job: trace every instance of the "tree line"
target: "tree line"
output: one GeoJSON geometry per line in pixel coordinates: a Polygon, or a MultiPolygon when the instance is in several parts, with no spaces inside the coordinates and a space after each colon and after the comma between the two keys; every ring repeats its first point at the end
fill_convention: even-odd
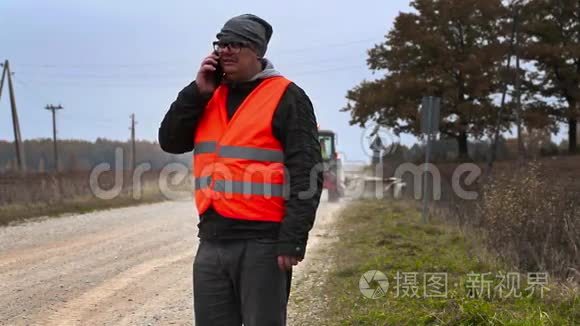
{"type": "Polygon", "coordinates": [[[580,2],[576,0],[541,0],[519,1],[484,0],[416,0],[411,2],[412,12],[400,13],[383,41],[368,50],[367,64],[372,71],[379,73],[381,77],[371,81],[365,80],[349,91],[346,96],[348,103],[342,110],[351,114],[350,124],[363,126],[371,120],[391,129],[396,133],[408,133],[420,136],[420,115],[418,110],[423,96],[432,95],[442,97],[440,131],[442,137],[456,141],[460,159],[468,156],[468,139],[477,140],[491,136],[498,130],[503,133],[517,126],[527,130],[540,129],[558,133],[562,124],[568,125],[567,152],[577,153],[577,126],[580,113],[580,2]],[[502,107],[502,95],[506,99],[502,107]]]}
{"type": "MultiPolygon", "coordinates": [[[[59,168],[60,172],[87,171],[102,163],[109,163],[114,169],[116,160],[122,160],[124,169],[130,169],[131,163],[131,142],[125,142],[99,138],[94,141],[66,139],[58,141],[59,158],[60,164],[59,168]],[[117,149],[121,149],[121,155],[116,155],[117,149]]],[[[50,172],[55,170],[52,139],[33,139],[23,141],[23,147],[25,155],[26,168],[27,172],[50,172]]],[[[156,142],[140,140],[136,142],[136,164],[149,163],[154,171],[163,168],[166,164],[175,162],[191,166],[191,154],[174,155],[163,152],[156,142]]],[[[14,143],[0,140],[0,172],[7,173],[16,170],[14,143]]]]}

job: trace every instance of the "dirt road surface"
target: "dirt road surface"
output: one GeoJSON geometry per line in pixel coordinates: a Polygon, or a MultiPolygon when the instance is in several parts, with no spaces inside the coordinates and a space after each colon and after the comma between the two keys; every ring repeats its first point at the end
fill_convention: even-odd
{"type": "MultiPolygon", "coordinates": [[[[187,200],[116,209],[58,218],[46,219],[14,226],[0,228],[0,325],[192,325],[192,268],[193,256],[197,247],[197,216],[191,201],[187,200]]],[[[294,290],[299,292],[307,273],[323,262],[324,239],[332,227],[333,218],[343,205],[323,202],[319,207],[316,224],[312,231],[306,258],[294,271],[294,290]]],[[[300,313],[293,312],[291,304],[289,314],[289,325],[293,325],[293,319],[300,318],[300,313]]]]}

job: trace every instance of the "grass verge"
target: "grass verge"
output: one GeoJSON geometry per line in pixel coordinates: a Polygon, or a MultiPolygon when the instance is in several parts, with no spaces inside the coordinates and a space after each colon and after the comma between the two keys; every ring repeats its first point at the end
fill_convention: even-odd
{"type": "Polygon", "coordinates": [[[354,203],[344,211],[338,222],[340,240],[328,252],[335,268],[327,274],[327,279],[321,287],[313,290],[312,296],[329,298],[324,315],[325,325],[576,325],[580,323],[580,304],[577,288],[558,284],[548,276],[548,284],[534,286],[529,282],[527,271],[514,271],[504,264],[489,258],[475,237],[462,234],[453,228],[445,225],[422,224],[418,210],[409,204],[397,202],[363,201],[354,203]],[[369,295],[374,294],[377,298],[368,298],[361,294],[359,281],[364,273],[374,269],[385,274],[389,283],[385,296],[372,290],[381,288],[376,280],[369,282],[369,295]],[[447,286],[438,286],[433,275],[428,273],[446,273],[438,276],[447,275],[447,286]],[[513,271],[510,284],[499,276],[513,271]],[[539,296],[541,287],[545,287],[543,296],[539,296]],[[521,284],[514,282],[519,278],[521,284]]]}
{"type": "Polygon", "coordinates": [[[109,200],[104,200],[93,196],[89,196],[49,203],[34,203],[24,204],[6,205],[0,208],[0,226],[13,225],[39,217],[57,217],[69,214],[79,214],[108,209],[126,207],[163,201],[167,199],[161,193],[144,193],[140,199],[136,199],[131,195],[121,195],[109,200]]]}

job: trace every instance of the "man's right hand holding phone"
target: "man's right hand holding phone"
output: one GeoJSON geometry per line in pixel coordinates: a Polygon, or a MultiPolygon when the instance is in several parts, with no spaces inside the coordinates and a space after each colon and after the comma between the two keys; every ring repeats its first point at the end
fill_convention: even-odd
{"type": "Polygon", "coordinates": [[[218,69],[219,61],[219,56],[214,52],[213,52],[203,60],[200,68],[197,74],[196,81],[197,86],[199,90],[202,94],[209,94],[213,93],[218,86],[216,82],[216,78],[215,74],[218,69]]]}

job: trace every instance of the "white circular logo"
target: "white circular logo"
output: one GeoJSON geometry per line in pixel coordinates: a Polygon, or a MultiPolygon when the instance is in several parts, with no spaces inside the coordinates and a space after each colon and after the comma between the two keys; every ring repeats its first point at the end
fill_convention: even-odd
{"type": "Polygon", "coordinates": [[[359,288],[362,294],[366,297],[372,299],[377,299],[386,295],[389,285],[389,283],[386,275],[379,271],[375,270],[371,270],[364,273],[361,277],[359,281],[359,288]],[[374,287],[371,287],[371,283],[375,282],[378,285],[374,287]]]}
{"type": "Polygon", "coordinates": [[[383,155],[393,154],[397,149],[400,142],[399,137],[394,134],[387,128],[379,125],[375,123],[371,123],[363,129],[363,132],[361,138],[361,146],[364,153],[369,157],[373,157],[375,151],[379,151],[383,155]]]}

